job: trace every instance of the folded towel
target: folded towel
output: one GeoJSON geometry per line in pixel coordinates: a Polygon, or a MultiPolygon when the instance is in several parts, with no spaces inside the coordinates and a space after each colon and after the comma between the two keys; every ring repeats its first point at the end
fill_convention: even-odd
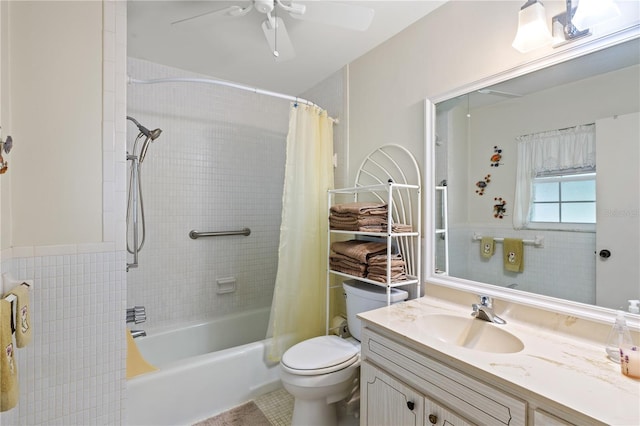
{"type": "MultiPolygon", "coordinates": [[[[377,255],[371,256],[368,260],[368,264],[372,266],[386,266],[387,262],[387,257],[386,253],[381,255],[377,255]]],[[[398,253],[389,255],[389,260],[391,263],[392,268],[396,266],[404,266],[405,263],[400,253],[398,253]]]]}
{"type": "Polygon", "coordinates": [[[2,298],[0,301],[0,347],[2,351],[0,354],[0,411],[6,411],[11,409],[16,406],[19,396],[17,374],[17,362],[15,359],[15,349],[13,344],[12,329],[12,310],[11,303],[2,298]]]}
{"type": "Polygon", "coordinates": [[[359,215],[368,215],[381,214],[386,215],[388,211],[387,204],[378,202],[350,202],[352,203],[334,204],[330,209],[331,212],[340,213],[347,213],[359,215]]]}
{"type": "Polygon", "coordinates": [[[374,255],[386,253],[387,245],[386,243],[369,242],[354,240],[335,242],[331,244],[331,249],[336,253],[344,255],[357,260],[362,263],[367,263],[368,258],[374,255]]]}
{"type": "Polygon", "coordinates": [[[32,336],[32,332],[30,316],[29,289],[26,285],[18,285],[12,289],[9,293],[15,295],[17,299],[17,304],[15,324],[15,335],[16,345],[18,348],[22,348],[26,346],[30,343],[32,336]]]}
{"type": "Polygon", "coordinates": [[[374,226],[383,229],[382,225],[384,222],[385,218],[381,216],[356,216],[348,215],[350,216],[331,215],[329,218],[330,229],[357,231],[364,227],[374,226]]]}
{"type": "Polygon", "coordinates": [[[128,379],[136,376],[145,373],[157,370],[158,369],[146,361],[140,352],[129,329],[127,329],[127,347],[126,370],[126,378],[128,379]]]}
{"type": "Polygon", "coordinates": [[[347,256],[341,254],[335,253],[330,253],[330,263],[331,269],[336,270],[336,267],[344,268],[348,268],[354,270],[364,273],[366,270],[367,265],[347,256]]]}
{"type": "Polygon", "coordinates": [[[484,258],[490,258],[494,255],[495,247],[495,242],[493,238],[494,237],[482,237],[480,247],[481,256],[484,258]]]}
{"type": "Polygon", "coordinates": [[[524,268],[523,253],[523,243],[521,239],[517,239],[505,238],[503,242],[503,257],[504,269],[508,271],[515,272],[523,272],[524,268]]]}
{"type": "MultiPolygon", "coordinates": [[[[386,276],[387,270],[386,266],[370,266],[367,270],[368,274],[381,275],[382,275],[386,276]]],[[[405,269],[403,265],[398,267],[393,267],[391,268],[391,272],[392,276],[405,273],[405,269]]]]}
{"type": "MultiPolygon", "coordinates": [[[[383,274],[367,274],[366,278],[371,280],[374,281],[385,283],[387,280],[386,272],[383,274]]],[[[392,273],[391,278],[391,282],[394,283],[401,281],[407,280],[406,274],[402,273],[392,273]]]]}

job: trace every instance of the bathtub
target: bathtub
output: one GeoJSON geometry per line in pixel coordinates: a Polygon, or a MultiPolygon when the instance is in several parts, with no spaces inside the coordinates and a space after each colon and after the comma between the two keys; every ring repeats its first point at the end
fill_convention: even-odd
{"type": "Polygon", "coordinates": [[[155,333],[134,340],[147,361],[159,369],[127,380],[127,393],[126,414],[129,425],[190,425],[248,401],[259,395],[281,387],[278,372],[278,364],[265,361],[268,340],[264,340],[270,309],[264,308],[181,328],[155,333]]]}

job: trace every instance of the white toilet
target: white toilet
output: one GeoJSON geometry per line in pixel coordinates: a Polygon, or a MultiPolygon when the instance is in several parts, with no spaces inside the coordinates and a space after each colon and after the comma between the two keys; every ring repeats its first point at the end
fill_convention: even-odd
{"type": "MultiPolygon", "coordinates": [[[[344,399],[351,394],[354,387],[354,381],[359,371],[360,359],[360,333],[361,321],[355,316],[359,313],[386,306],[387,302],[386,288],[353,280],[342,283],[346,294],[347,323],[352,338],[345,339],[335,335],[321,336],[306,340],[295,345],[285,352],[280,363],[280,377],[284,387],[295,399],[292,426],[329,426],[337,424],[337,420],[335,403],[344,399]]],[[[406,291],[394,288],[391,292],[391,303],[397,303],[407,299],[409,295],[406,291]]]]}

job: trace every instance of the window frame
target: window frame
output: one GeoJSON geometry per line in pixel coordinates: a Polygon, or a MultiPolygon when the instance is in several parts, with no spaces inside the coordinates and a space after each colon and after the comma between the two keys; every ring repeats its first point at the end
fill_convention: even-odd
{"type": "Polygon", "coordinates": [[[587,168],[541,172],[534,177],[531,182],[531,199],[529,203],[529,214],[526,229],[540,229],[569,231],[592,232],[596,232],[597,216],[595,222],[591,223],[577,222],[562,222],[561,208],[563,204],[592,202],[597,210],[597,195],[594,189],[594,200],[581,200],[563,201],[562,197],[561,182],[592,181],[596,183],[597,176],[595,168],[589,167],[585,167],[587,168]],[[558,201],[538,202],[534,202],[535,184],[544,181],[549,182],[559,182],[559,188],[558,201]],[[533,217],[533,208],[535,204],[548,204],[553,203],[558,205],[560,221],[556,222],[540,221],[534,221],[533,217]]]}

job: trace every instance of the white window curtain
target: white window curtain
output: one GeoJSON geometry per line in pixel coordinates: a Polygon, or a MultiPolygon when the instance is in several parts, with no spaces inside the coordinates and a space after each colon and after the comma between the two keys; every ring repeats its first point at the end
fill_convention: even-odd
{"type": "Polygon", "coordinates": [[[327,191],[334,186],[333,165],[333,121],[325,111],[315,106],[292,104],[290,109],[289,132],[287,137],[285,175],[280,235],[278,267],[271,311],[268,335],[272,336],[268,357],[273,361],[278,361],[287,349],[294,344],[303,340],[325,334],[326,301],[327,239],[328,226],[327,205],[327,191]]]}
{"type": "Polygon", "coordinates": [[[513,225],[515,229],[521,229],[529,223],[533,179],[540,173],[564,170],[580,169],[588,167],[595,168],[596,155],[595,138],[595,124],[589,124],[567,129],[550,131],[517,137],[517,159],[516,186],[513,219],[513,225]]]}

